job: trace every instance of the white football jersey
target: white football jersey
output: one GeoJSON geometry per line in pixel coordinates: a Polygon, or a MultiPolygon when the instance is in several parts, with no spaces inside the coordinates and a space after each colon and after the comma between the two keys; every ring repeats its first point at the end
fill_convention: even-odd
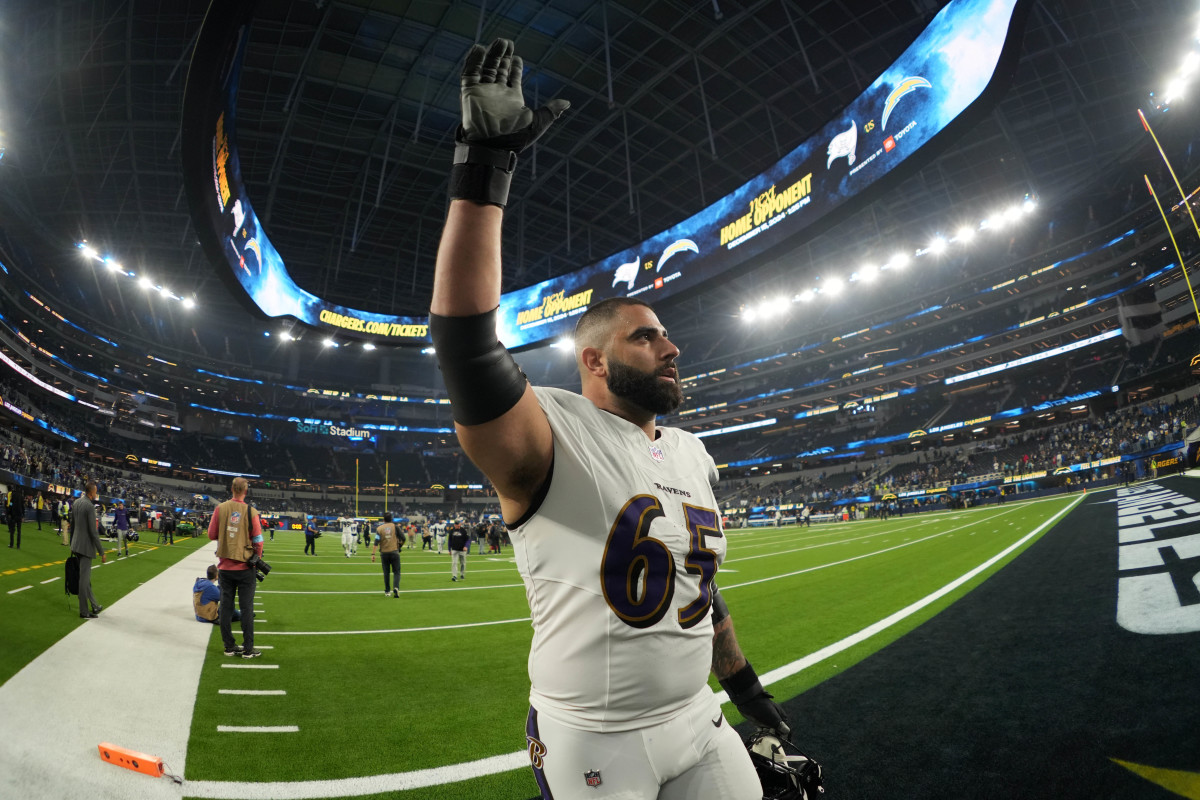
{"type": "Polygon", "coordinates": [[[341,519],[341,530],[343,534],[357,534],[357,523],[352,519],[341,519]]]}
{"type": "Polygon", "coordinates": [[[528,667],[532,685],[531,702],[539,711],[575,728],[597,731],[621,731],[658,724],[681,712],[706,685],[711,663],[713,629],[710,610],[713,579],[727,552],[712,487],[718,477],[713,461],[694,434],[662,427],[653,443],[638,426],[598,408],[583,396],[559,389],[534,388],[554,433],[554,460],[547,495],[511,532],[517,566],[525,585],[534,631],[528,667]]]}

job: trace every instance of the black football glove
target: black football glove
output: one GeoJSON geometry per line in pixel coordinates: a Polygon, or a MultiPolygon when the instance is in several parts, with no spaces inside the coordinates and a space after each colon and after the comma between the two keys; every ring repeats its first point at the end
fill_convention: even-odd
{"type": "Polygon", "coordinates": [[[487,48],[479,44],[473,45],[466,57],[461,77],[460,99],[462,112],[462,123],[455,134],[456,148],[450,182],[450,197],[505,207],[517,155],[535,142],[570,105],[567,100],[555,99],[535,111],[524,104],[522,86],[523,60],[513,54],[513,42],[497,38],[487,48]]]}
{"type": "Polygon", "coordinates": [[[773,699],[772,695],[766,692],[752,666],[747,662],[746,666],[727,678],[719,681],[722,687],[742,715],[762,728],[769,729],[781,738],[787,738],[791,732],[785,712],[773,699]]]}

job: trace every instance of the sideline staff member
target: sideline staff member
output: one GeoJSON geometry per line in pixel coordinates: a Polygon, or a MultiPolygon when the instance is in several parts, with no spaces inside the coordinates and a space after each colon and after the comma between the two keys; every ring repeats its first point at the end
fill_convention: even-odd
{"type": "Polygon", "coordinates": [[[254,555],[261,556],[263,539],[260,519],[245,501],[249,483],[242,477],[236,477],[231,484],[232,499],[220,504],[215,511],[209,526],[208,538],[218,542],[217,549],[221,596],[219,607],[219,622],[225,655],[252,658],[261,656],[261,652],[253,648],[253,599],[256,585],[255,570],[246,562],[254,555]],[[236,644],[231,629],[234,594],[236,590],[240,610],[243,647],[236,644]]]}
{"type": "Polygon", "coordinates": [[[401,572],[401,566],[399,552],[399,535],[391,512],[384,512],[384,522],[377,527],[378,545],[372,544],[372,561],[375,560],[376,547],[379,548],[385,586],[385,596],[391,595],[397,599],[401,572]],[[394,574],[394,587],[390,580],[394,574]]]}
{"type": "Polygon", "coordinates": [[[72,507],[72,530],[70,547],[72,554],[78,556],[79,574],[78,596],[80,617],[87,619],[96,618],[102,609],[91,589],[91,568],[93,559],[98,553],[103,564],[106,560],[103,545],[99,536],[98,521],[96,507],[98,488],[95,483],[87,483],[85,495],[75,501],[72,507]]]}

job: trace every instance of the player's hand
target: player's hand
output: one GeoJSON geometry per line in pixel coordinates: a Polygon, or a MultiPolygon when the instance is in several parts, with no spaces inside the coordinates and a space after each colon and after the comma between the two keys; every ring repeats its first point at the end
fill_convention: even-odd
{"type": "Polygon", "coordinates": [[[776,735],[786,739],[789,735],[791,730],[787,723],[786,713],[773,699],[772,695],[764,690],[736,706],[741,714],[761,727],[769,729],[776,735]]]}
{"type": "Polygon", "coordinates": [[[461,77],[460,97],[463,122],[457,138],[461,141],[519,153],[538,139],[571,104],[563,99],[550,100],[543,108],[532,110],[525,105],[522,88],[523,60],[515,55],[513,41],[497,38],[486,48],[480,44],[473,45],[466,57],[461,77]]]}

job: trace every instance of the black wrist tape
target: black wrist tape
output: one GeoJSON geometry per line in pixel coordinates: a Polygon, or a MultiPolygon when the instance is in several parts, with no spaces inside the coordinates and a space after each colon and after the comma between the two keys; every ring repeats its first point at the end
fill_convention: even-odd
{"type": "Polygon", "coordinates": [[[729,610],[718,589],[714,584],[711,603],[712,617],[712,623],[715,625],[729,617],[729,610]]]}
{"type": "Polygon", "coordinates": [[[429,318],[431,336],[452,407],[454,421],[466,426],[483,424],[502,416],[523,397],[528,380],[496,335],[496,309],[489,312],[465,317],[445,317],[431,313],[429,318]]]}
{"type": "Polygon", "coordinates": [[[460,143],[455,146],[454,157],[449,182],[449,199],[464,199],[480,204],[490,204],[504,208],[507,202],[513,173],[517,163],[517,155],[512,151],[460,143]]]}
{"type": "Polygon", "coordinates": [[[735,705],[740,705],[745,702],[764,692],[758,676],[748,661],[744,667],[729,677],[719,680],[720,684],[735,705]]]}

